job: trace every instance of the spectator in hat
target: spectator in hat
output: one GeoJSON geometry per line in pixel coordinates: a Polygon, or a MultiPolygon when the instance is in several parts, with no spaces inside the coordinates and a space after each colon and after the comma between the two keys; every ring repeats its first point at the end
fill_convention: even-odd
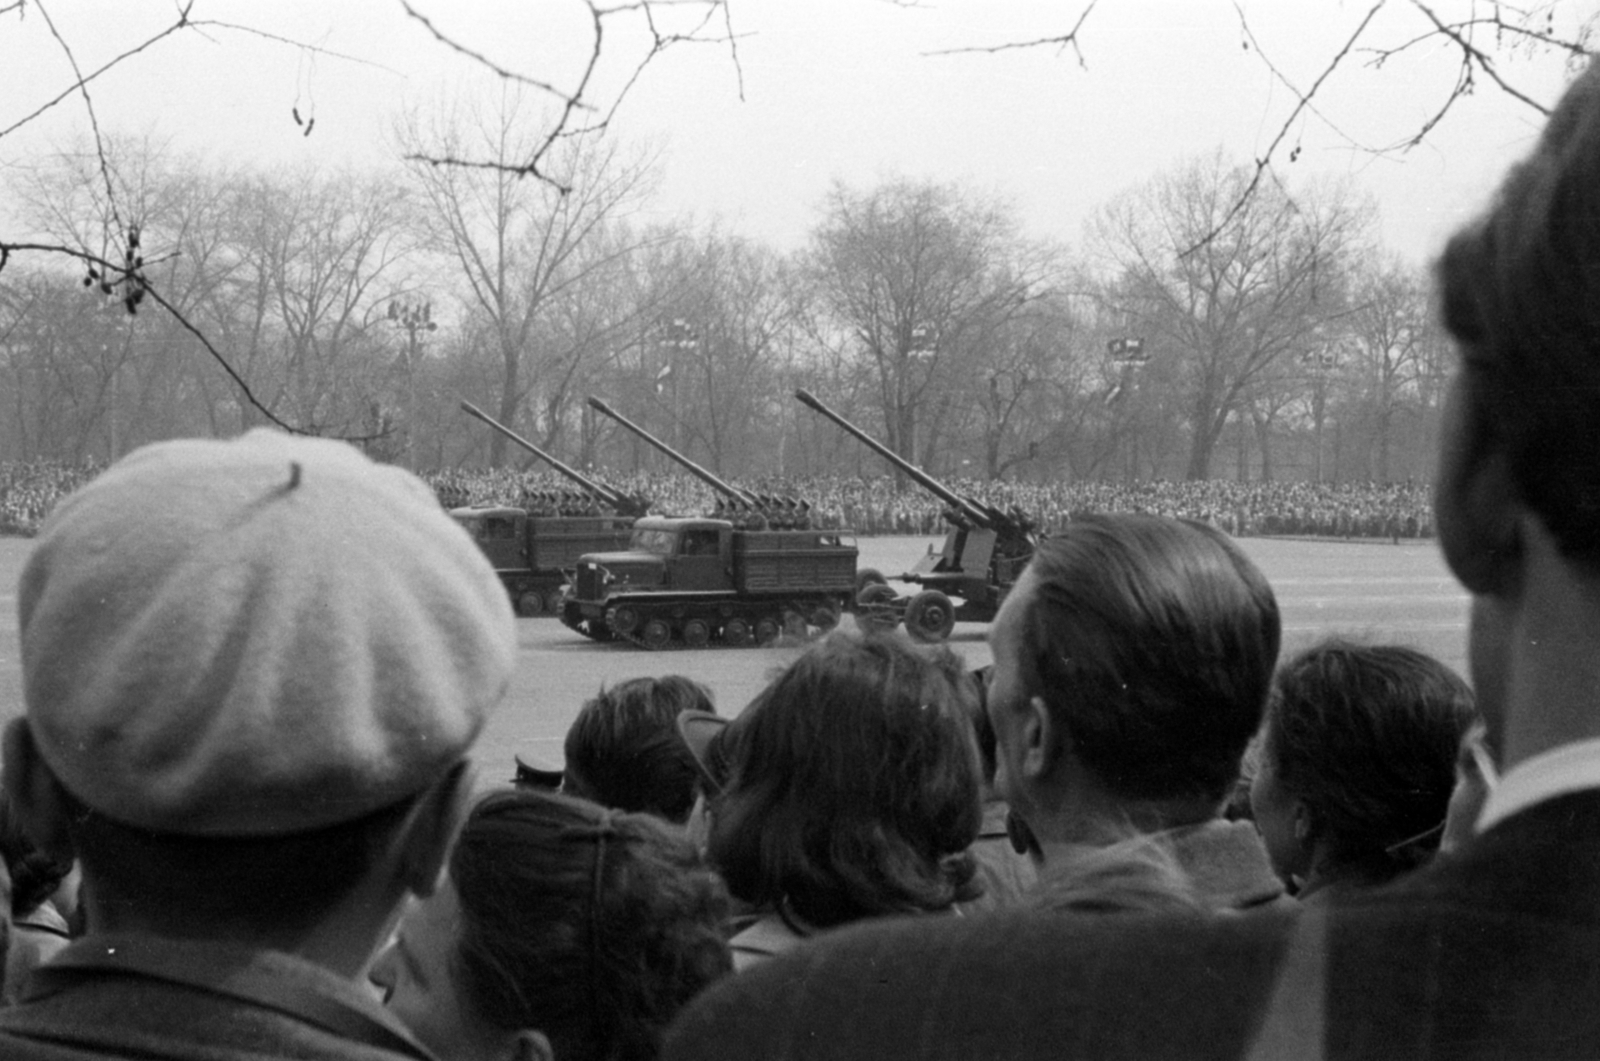
{"type": "Polygon", "coordinates": [[[503,590],[481,552],[410,473],[375,465],[347,444],[255,431],[231,442],[175,441],[138,449],[57,506],[24,567],[18,592],[25,713],[4,730],[4,786],[23,824],[44,852],[82,864],[87,934],[34,972],[21,1003],[0,1013],[0,1055],[8,1059],[254,1057],[426,1059],[428,1051],[378,1004],[360,980],[407,896],[432,893],[468,793],[467,749],[507,686],[515,654],[514,626],[503,590]]]}
{"type": "Polygon", "coordinates": [[[727,909],[726,890],[682,835],[653,815],[620,813],[568,796],[540,790],[500,790],[476,803],[451,854],[447,876],[432,896],[409,907],[392,942],[373,965],[372,979],[385,993],[387,1007],[441,1058],[529,1061],[580,1059],[646,1061],[656,1056],[662,1031],[683,1004],[731,967],[722,925],[727,909]]]}
{"type": "Polygon", "coordinates": [[[1278,874],[1293,885],[1297,899],[1322,902],[1342,892],[1379,886],[1423,865],[1438,849],[1455,783],[1458,751],[1476,715],[1472,692],[1459,675],[1423,652],[1397,645],[1364,645],[1332,638],[1298,654],[1279,670],[1263,730],[1260,761],[1251,792],[1253,814],[1278,874]]]}
{"type": "Polygon", "coordinates": [[[618,810],[649,813],[680,825],[686,822],[694,803],[699,775],[694,758],[677,733],[676,719],[684,710],[715,714],[712,692],[703,685],[679,674],[656,678],[635,678],[601,690],[598,695],[584,704],[565,735],[563,791],[618,810]]]}
{"type": "Polygon", "coordinates": [[[727,882],[732,894],[761,915],[731,939],[736,969],[749,967],[824,930],[887,915],[944,912],[978,895],[970,847],[981,823],[979,764],[962,690],[952,679],[952,670],[902,638],[835,632],[794,661],[731,723],[692,711],[681,716],[681,727],[707,774],[708,857],[727,882]]]}

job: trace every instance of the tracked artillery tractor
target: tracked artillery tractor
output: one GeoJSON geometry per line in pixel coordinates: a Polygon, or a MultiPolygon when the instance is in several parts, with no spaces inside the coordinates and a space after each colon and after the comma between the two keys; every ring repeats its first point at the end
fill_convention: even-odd
{"type": "Polygon", "coordinates": [[[566,625],[597,641],[620,640],[652,649],[761,645],[782,637],[809,638],[832,629],[854,598],[857,550],[837,533],[810,529],[807,507],[785,499],[765,498],[725,482],[592,397],[589,403],[689,470],[720,495],[713,517],[675,518],[652,516],[638,520],[627,551],[599,552],[581,557],[562,604],[561,619],[566,625]]]}
{"type": "Polygon", "coordinates": [[[649,501],[627,495],[587,477],[517,434],[465,400],[460,408],[549,464],[580,487],[576,491],[525,491],[518,505],[496,505],[450,508],[450,515],[472,535],[495,568],[519,616],[559,615],[568,574],[584,554],[624,548],[631,539],[635,522],[648,511],[649,501]]]}
{"type": "Polygon", "coordinates": [[[956,621],[988,622],[994,618],[1002,600],[1032,556],[1037,544],[1033,522],[1018,511],[1006,512],[976,500],[960,496],[853,425],[806,390],[797,390],[797,399],[867,445],[945,504],[944,517],[952,526],[938,552],[931,550],[897,580],[922,587],[910,597],[897,594],[879,571],[864,568],[858,575],[856,618],[863,627],[892,628],[903,621],[909,636],[925,642],[940,642],[949,636],[956,621]]]}

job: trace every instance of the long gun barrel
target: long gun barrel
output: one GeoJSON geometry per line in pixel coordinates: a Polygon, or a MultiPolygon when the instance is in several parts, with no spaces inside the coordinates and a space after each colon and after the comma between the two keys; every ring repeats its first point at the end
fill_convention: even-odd
{"type": "Polygon", "coordinates": [[[459,405],[463,411],[483,422],[510,440],[546,462],[585,489],[622,511],[626,511],[637,504],[636,500],[588,477],[527,440],[496,420],[468,401],[462,400],[459,405]]]}
{"type": "Polygon", "coordinates": [[[762,506],[761,499],[752,493],[733,486],[672,448],[630,420],[614,410],[601,399],[591,396],[587,400],[591,407],[615,420],[664,454],[682,465],[693,474],[724,496],[753,508],[762,506]]]}
{"type": "Polygon", "coordinates": [[[803,387],[794,393],[798,400],[830,420],[883,457],[959,513],[974,526],[993,529],[994,519],[971,501],[956,494],[941,483],[902,458],[835,412],[803,387]]]}

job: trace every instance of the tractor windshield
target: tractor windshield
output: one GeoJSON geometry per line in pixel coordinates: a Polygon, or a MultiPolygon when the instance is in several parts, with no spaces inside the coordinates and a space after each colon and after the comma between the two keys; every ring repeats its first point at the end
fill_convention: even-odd
{"type": "Polygon", "coordinates": [[[672,555],[676,540],[676,532],[668,529],[649,529],[635,528],[630,547],[634,551],[644,552],[663,557],[672,555]]]}

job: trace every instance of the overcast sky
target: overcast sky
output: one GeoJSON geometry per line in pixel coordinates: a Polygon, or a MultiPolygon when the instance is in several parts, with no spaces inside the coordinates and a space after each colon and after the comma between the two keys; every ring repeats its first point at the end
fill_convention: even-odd
{"type": "MultiPolygon", "coordinates": [[[[984,54],[929,54],[1065,32],[1083,9],[1079,0],[730,0],[738,63],[723,45],[671,49],[648,66],[618,114],[616,133],[662,151],[658,215],[692,214],[785,249],[800,245],[831,180],[863,187],[892,176],[952,181],[1011,200],[1028,233],[1078,244],[1085,219],[1109,198],[1194,155],[1220,148],[1242,163],[1264,151],[1295,101],[1261,61],[1263,53],[1295,84],[1308,88],[1373,4],[1320,0],[1240,0],[1261,49],[1248,48],[1231,0],[1100,0],[1083,25],[1078,53],[1050,48],[984,54]]],[[[90,87],[102,129],[167,138],[180,149],[250,163],[393,164],[390,129],[401,106],[428,106],[446,92],[483,91],[494,79],[438,43],[393,0],[195,0],[192,17],[236,23],[339,54],[320,54],[231,29],[187,30],[158,43],[90,87]],[[291,114],[317,121],[308,137],[291,114]]],[[[1347,175],[1379,203],[1383,244],[1415,262],[1427,261],[1450,231],[1479,209],[1508,163],[1527,151],[1540,115],[1484,84],[1419,148],[1398,159],[1362,151],[1406,137],[1441,103],[1457,71],[1452,57],[1429,45],[1372,72],[1353,54],[1291,138],[1302,154],[1283,169],[1291,183],[1318,173],[1347,175]]],[[[574,0],[412,0],[444,29],[507,68],[570,85],[589,46],[589,18],[574,0]]],[[[9,127],[70,85],[70,68],[37,2],[0,17],[0,128],[9,127]]],[[[175,21],[173,0],[43,0],[82,69],[91,70],[175,21]]],[[[73,98],[0,140],[0,166],[24,164],[87,127],[82,101],[73,98]]],[[[1552,103],[1569,74],[1559,57],[1508,59],[1504,71],[1541,102],[1552,103]]],[[[598,83],[614,87],[631,67],[642,38],[613,21],[598,83]]],[[[1406,0],[1390,0],[1377,17],[1378,39],[1401,40],[1418,22],[1406,0]]],[[[1563,4],[1568,20],[1593,14],[1598,0],[1563,4]]],[[[1438,0],[1438,11],[1461,10],[1469,0],[1438,0]]]]}

